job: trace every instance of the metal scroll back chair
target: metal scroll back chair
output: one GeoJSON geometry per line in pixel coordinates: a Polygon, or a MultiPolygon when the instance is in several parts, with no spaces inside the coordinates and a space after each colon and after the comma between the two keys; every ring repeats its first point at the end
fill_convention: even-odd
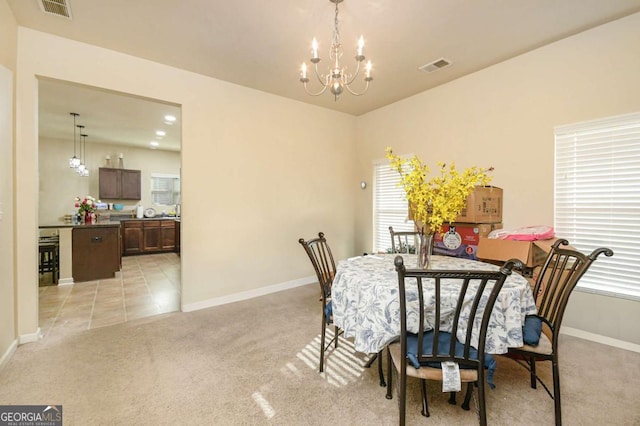
{"type": "MultiPolygon", "coordinates": [[[[429,417],[426,387],[426,380],[443,381],[442,362],[453,361],[459,365],[461,382],[468,384],[462,408],[468,411],[474,385],[478,388],[478,408],[481,425],[486,425],[485,390],[485,344],[489,320],[497,297],[505,281],[514,267],[521,268],[523,264],[517,260],[510,260],[498,271],[481,271],[406,269],[401,256],[396,256],[395,263],[398,275],[401,331],[400,341],[389,345],[387,400],[392,398],[392,382],[391,363],[395,368],[399,381],[398,389],[399,397],[400,425],[405,425],[406,387],[407,375],[421,379],[423,415],[429,417]],[[417,301],[418,309],[418,324],[430,324],[432,329],[425,331],[423,326],[414,334],[407,330],[408,314],[415,321],[415,312],[407,312],[407,304],[417,301]],[[431,325],[441,324],[451,302],[447,296],[451,291],[458,293],[454,297],[455,309],[452,315],[450,332],[431,325]],[[425,300],[425,288],[435,292],[435,299],[425,300]],[[474,324],[480,324],[476,343],[472,338],[474,324]],[[461,332],[464,336],[464,343],[457,339],[461,332]]],[[[455,404],[455,392],[451,392],[449,403],[455,404]]]]}
{"type": "Polygon", "coordinates": [[[559,247],[569,245],[568,241],[564,239],[559,239],[553,245],[537,278],[533,289],[538,312],[536,316],[542,323],[542,332],[537,346],[525,345],[519,348],[509,348],[509,355],[523,365],[518,359],[525,359],[526,367],[530,372],[531,387],[536,389],[536,382],[539,381],[554,401],[556,425],[561,425],[561,400],[558,349],[559,332],[563,317],[570,295],[580,279],[584,275],[595,260],[603,253],[608,257],[613,256],[613,251],[607,248],[600,248],[593,250],[591,254],[587,255],[575,250],[559,247]],[[536,361],[551,361],[552,365],[553,387],[553,395],[541,379],[536,375],[536,361]]]}
{"type": "Polygon", "coordinates": [[[331,289],[336,270],[335,263],[329,246],[323,232],[319,232],[318,238],[311,239],[306,241],[302,238],[298,239],[307,254],[315,270],[321,290],[322,312],[322,318],[321,341],[320,351],[319,372],[323,372],[324,368],[324,353],[332,343],[338,348],[338,338],[341,331],[334,324],[334,336],[329,342],[325,344],[326,336],[326,327],[332,323],[331,312],[331,289]]]}
{"type": "Polygon", "coordinates": [[[391,238],[392,246],[392,253],[405,253],[403,254],[415,253],[415,249],[418,243],[417,238],[420,232],[416,231],[394,231],[392,226],[389,226],[389,230],[391,238]]]}

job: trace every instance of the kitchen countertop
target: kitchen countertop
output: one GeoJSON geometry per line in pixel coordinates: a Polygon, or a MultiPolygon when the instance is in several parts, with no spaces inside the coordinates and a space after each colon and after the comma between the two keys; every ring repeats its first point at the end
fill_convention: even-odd
{"type": "Polygon", "coordinates": [[[120,221],[106,221],[93,224],[72,224],[68,223],[60,222],[56,224],[51,224],[39,225],[40,229],[65,228],[79,228],[102,227],[120,227],[120,221]]]}
{"type": "Polygon", "coordinates": [[[140,218],[132,217],[122,218],[118,219],[121,221],[138,220],[171,220],[180,221],[180,217],[164,216],[158,216],[154,217],[146,217],[140,218]]]}
{"type": "Polygon", "coordinates": [[[95,224],[73,224],[61,222],[51,224],[47,224],[39,225],[39,229],[71,228],[103,227],[119,227],[122,221],[131,221],[135,220],[138,221],[161,220],[173,220],[177,222],[181,222],[181,217],[173,217],[167,216],[163,217],[159,216],[158,217],[146,218],[140,218],[142,219],[127,217],[123,217],[118,220],[99,221],[95,224]]]}

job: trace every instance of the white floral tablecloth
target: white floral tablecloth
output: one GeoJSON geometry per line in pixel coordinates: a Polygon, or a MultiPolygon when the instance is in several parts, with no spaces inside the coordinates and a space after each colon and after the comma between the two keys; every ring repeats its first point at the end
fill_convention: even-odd
{"type": "MultiPolygon", "coordinates": [[[[394,263],[395,254],[363,256],[340,261],[332,287],[333,320],[336,325],[343,329],[346,337],[353,337],[356,351],[366,353],[377,353],[400,335],[400,324],[398,286],[398,278],[394,263]]],[[[530,286],[524,277],[514,272],[506,281],[496,301],[490,320],[485,351],[492,354],[506,353],[509,347],[518,347],[523,345],[522,328],[526,315],[536,313],[536,307],[530,286]]],[[[498,266],[472,260],[445,256],[432,256],[430,269],[464,270],[499,270],[498,266]]],[[[442,290],[443,299],[447,293],[452,295],[451,305],[454,310],[458,289],[443,285],[442,290]]],[[[403,255],[405,265],[409,268],[416,268],[416,255],[403,255]]],[[[417,315],[413,315],[414,322],[408,321],[407,328],[412,332],[418,332],[417,315]]],[[[458,337],[463,340],[467,329],[459,328],[458,337]]],[[[425,300],[432,300],[431,295],[426,293],[433,290],[425,286],[425,300]]],[[[472,333],[472,345],[478,342],[477,332],[472,333]]],[[[441,325],[440,330],[450,331],[446,325],[441,325]]],[[[428,318],[425,326],[431,328],[428,318]]],[[[417,300],[417,296],[408,299],[417,300]]]]}

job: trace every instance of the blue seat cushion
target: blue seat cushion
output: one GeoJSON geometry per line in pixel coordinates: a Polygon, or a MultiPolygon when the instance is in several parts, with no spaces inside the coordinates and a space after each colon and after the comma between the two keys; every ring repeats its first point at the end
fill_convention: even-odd
{"type": "Polygon", "coordinates": [[[330,324],[332,316],[332,300],[329,300],[326,305],[325,308],[325,320],[327,324],[330,324]]]}
{"type": "MultiPolygon", "coordinates": [[[[407,338],[407,356],[411,364],[414,368],[419,369],[421,365],[417,358],[418,340],[418,336],[414,334],[409,334],[407,338]]],[[[497,364],[495,358],[490,354],[485,353],[484,362],[484,367],[488,370],[487,377],[487,382],[492,389],[495,388],[493,377],[497,364]]],[[[448,355],[450,343],[452,337],[451,333],[444,332],[440,332],[438,339],[438,349],[439,355],[448,355]]],[[[431,331],[424,333],[422,349],[422,354],[431,354],[433,351],[433,342],[435,333],[432,329],[431,331]]],[[[464,352],[464,345],[456,340],[455,355],[462,357],[464,352]]],[[[469,358],[474,359],[478,359],[478,351],[471,346],[469,358]]],[[[435,368],[442,368],[439,362],[429,362],[425,365],[435,368]]]]}
{"type": "Polygon", "coordinates": [[[538,346],[540,338],[542,329],[542,320],[538,317],[533,315],[525,316],[525,323],[523,327],[523,340],[525,344],[532,346],[538,346]]]}

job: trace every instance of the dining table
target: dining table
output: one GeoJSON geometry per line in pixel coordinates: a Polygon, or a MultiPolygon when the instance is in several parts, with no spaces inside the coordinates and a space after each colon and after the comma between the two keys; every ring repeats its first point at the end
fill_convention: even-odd
{"type": "MultiPolygon", "coordinates": [[[[332,300],[333,320],[336,326],[342,329],[346,338],[353,338],[355,350],[359,352],[373,354],[377,353],[400,336],[400,315],[398,274],[394,265],[394,260],[397,254],[375,254],[355,257],[339,261],[332,286],[332,300]]],[[[508,277],[499,293],[490,318],[485,347],[485,353],[496,354],[508,353],[508,348],[524,346],[522,329],[527,315],[536,314],[536,307],[530,284],[520,273],[513,272],[508,277]]],[[[483,270],[498,271],[500,266],[480,261],[455,257],[432,255],[428,268],[439,270],[483,270]]],[[[448,303],[447,310],[452,313],[458,298],[460,283],[442,283],[443,303],[448,303]]],[[[417,315],[408,315],[407,330],[416,334],[419,328],[417,315]]],[[[410,254],[401,254],[406,268],[416,268],[417,256],[410,254]]],[[[434,286],[424,285],[425,301],[433,300],[434,286]]],[[[442,319],[439,329],[447,331],[446,317],[442,319]]],[[[458,338],[464,340],[466,329],[460,328],[458,332],[458,338]]],[[[478,340],[478,331],[472,330],[472,344],[478,340]]],[[[466,297],[463,309],[471,309],[466,297]]],[[[434,325],[427,322],[423,326],[425,330],[434,325]]],[[[417,301],[417,292],[413,299],[417,301]]],[[[417,313],[417,304],[413,305],[417,313]]]]}

